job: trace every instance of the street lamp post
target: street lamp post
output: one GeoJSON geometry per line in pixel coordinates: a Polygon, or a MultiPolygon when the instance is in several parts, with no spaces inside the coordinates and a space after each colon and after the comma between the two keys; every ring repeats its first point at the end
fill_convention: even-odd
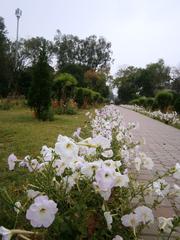
{"type": "Polygon", "coordinates": [[[15,69],[17,67],[18,53],[18,44],[19,30],[19,22],[20,18],[22,15],[22,9],[21,11],[18,7],[15,12],[15,14],[17,18],[17,27],[16,38],[16,42],[15,57],[15,69]]]}

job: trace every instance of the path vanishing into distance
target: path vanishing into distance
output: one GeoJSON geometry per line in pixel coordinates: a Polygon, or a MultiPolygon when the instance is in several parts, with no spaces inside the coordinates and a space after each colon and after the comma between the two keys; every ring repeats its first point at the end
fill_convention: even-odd
{"type": "MultiPolygon", "coordinates": [[[[180,130],[156,120],[150,118],[141,114],[125,108],[120,107],[121,112],[123,116],[125,123],[132,122],[140,123],[137,129],[133,130],[133,134],[136,139],[141,140],[145,139],[145,145],[142,146],[142,150],[147,154],[147,156],[151,157],[154,162],[154,168],[152,171],[146,170],[141,170],[140,180],[144,181],[152,178],[153,173],[158,170],[161,173],[165,172],[168,169],[174,166],[178,161],[180,164],[180,130]]],[[[161,217],[159,216],[167,217],[171,217],[176,214],[176,215],[180,215],[180,211],[175,213],[171,207],[170,203],[166,199],[155,213],[156,217],[161,217]]],[[[146,238],[144,238],[150,240],[157,239],[155,237],[157,230],[150,229],[145,232],[146,238]]],[[[180,181],[176,180],[171,177],[165,178],[171,185],[176,184],[180,185],[180,181]]],[[[175,199],[177,205],[180,210],[180,199],[175,199]]]]}

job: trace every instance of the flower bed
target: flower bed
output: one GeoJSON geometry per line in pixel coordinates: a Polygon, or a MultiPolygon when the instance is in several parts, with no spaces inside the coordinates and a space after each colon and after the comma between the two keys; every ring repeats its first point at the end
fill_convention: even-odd
{"type": "MultiPolygon", "coordinates": [[[[133,129],[137,126],[133,123],[124,124],[121,113],[118,107],[111,105],[96,111],[94,119],[91,114],[87,114],[91,123],[91,137],[84,139],[81,138],[81,128],[77,129],[72,138],[65,136],[59,135],[54,148],[43,146],[40,155],[35,158],[28,156],[21,160],[17,158],[14,154],[11,154],[8,159],[9,170],[11,171],[17,168],[24,168],[33,175],[23,187],[27,190],[22,194],[21,199],[11,200],[8,194],[7,201],[14,210],[17,217],[13,229],[9,230],[7,226],[0,226],[0,232],[4,240],[10,239],[16,235],[20,239],[99,239],[115,239],[113,240],[139,239],[144,228],[154,223],[155,218],[152,210],[157,208],[165,199],[172,198],[176,196],[180,197],[180,187],[176,185],[172,186],[163,178],[169,176],[180,179],[180,163],[160,175],[156,172],[155,176],[150,180],[144,183],[138,181],[138,177],[143,169],[152,170],[154,166],[153,160],[140,150],[140,143],[135,140],[132,133],[133,129]],[[19,229],[18,219],[23,219],[26,230],[19,229]]],[[[173,216],[167,219],[162,216],[159,220],[159,224],[160,234],[166,233],[167,240],[180,224],[180,218],[173,216]]],[[[172,207],[176,208],[175,203],[172,207]]]]}
{"type": "Polygon", "coordinates": [[[170,113],[163,113],[159,110],[160,111],[156,111],[150,112],[152,111],[148,111],[143,107],[142,107],[135,105],[121,105],[121,106],[129,109],[143,114],[152,118],[174,126],[180,125],[180,119],[178,115],[175,111],[170,113]]]}

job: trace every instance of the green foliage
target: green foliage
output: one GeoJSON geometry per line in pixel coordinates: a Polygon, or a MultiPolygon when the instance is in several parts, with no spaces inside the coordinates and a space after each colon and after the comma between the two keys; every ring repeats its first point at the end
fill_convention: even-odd
{"type": "Polygon", "coordinates": [[[63,73],[68,73],[72,75],[76,78],[77,82],[77,86],[79,87],[83,87],[84,85],[84,74],[86,70],[87,72],[87,68],[88,67],[77,64],[69,64],[65,65],[65,66],[61,68],[60,72],[63,73]]]}
{"type": "Polygon", "coordinates": [[[84,75],[84,84],[86,88],[88,88],[92,89],[92,90],[97,92],[98,91],[103,97],[107,98],[109,95],[109,88],[106,84],[107,80],[107,75],[105,73],[98,71],[98,72],[91,69],[92,70],[88,70],[84,75]]]}
{"type": "Polygon", "coordinates": [[[4,20],[1,16],[0,18],[0,97],[7,97],[8,94],[11,89],[12,91],[12,79],[13,81],[12,75],[12,71],[10,63],[9,52],[9,42],[6,36],[7,32],[5,27],[4,20]]]}
{"type": "Polygon", "coordinates": [[[130,66],[124,69],[120,69],[117,74],[117,78],[113,80],[114,87],[115,85],[118,89],[118,94],[119,98],[122,103],[126,103],[140,96],[153,97],[156,92],[167,87],[169,87],[171,78],[170,75],[170,68],[167,66],[165,66],[164,62],[161,58],[157,63],[148,64],[145,69],[141,68],[136,68],[132,66],[130,66]]]}
{"type": "Polygon", "coordinates": [[[86,106],[96,104],[98,103],[102,103],[104,100],[100,93],[99,93],[87,88],[77,88],[76,91],[76,98],[75,98],[78,105],[78,107],[88,107],[86,106]]]}
{"type": "Polygon", "coordinates": [[[53,121],[54,119],[54,112],[52,108],[50,107],[48,108],[44,108],[46,109],[41,110],[38,116],[38,118],[42,120],[43,121],[50,120],[48,121],[53,121]]]}
{"type": "Polygon", "coordinates": [[[59,70],[68,64],[78,64],[83,65],[89,68],[90,69],[104,69],[109,70],[110,66],[111,58],[112,51],[111,53],[111,44],[110,42],[106,42],[105,38],[102,37],[98,38],[94,35],[90,36],[85,39],[79,39],[79,37],[71,35],[62,35],[60,31],[58,30],[56,35],[55,38],[55,51],[57,56],[58,62],[58,68],[59,70]]]}
{"type": "Polygon", "coordinates": [[[139,99],[140,98],[138,98],[131,100],[129,103],[132,105],[136,105],[140,106],[139,99]]]}
{"type": "Polygon", "coordinates": [[[146,108],[148,109],[152,109],[153,105],[154,105],[155,99],[152,97],[147,97],[146,100],[146,108]]]}
{"type": "Polygon", "coordinates": [[[47,120],[51,120],[52,118],[52,114],[50,109],[51,101],[51,88],[52,84],[50,71],[49,70],[49,66],[47,62],[46,51],[45,46],[44,46],[40,53],[38,62],[34,65],[33,72],[33,77],[32,81],[28,98],[28,105],[35,111],[35,115],[38,119],[47,120]],[[50,118],[50,119],[47,118],[51,117],[50,118]]]}
{"type": "Polygon", "coordinates": [[[152,109],[153,105],[155,101],[154,98],[150,97],[140,97],[135,99],[134,99],[130,101],[130,104],[135,105],[142,106],[146,108],[147,109],[152,109]]]}
{"type": "Polygon", "coordinates": [[[53,85],[53,87],[55,98],[57,98],[60,102],[61,98],[64,102],[64,104],[69,100],[67,99],[73,98],[75,89],[76,84],[77,86],[77,81],[73,75],[67,73],[63,73],[56,76],[53,85]]]}
{"type": "Polygon", "coordinates": [[[170,92],[166,90],[165,90],[158,92],[155,97],[155,101],[156,101],[158,106],[162,112],[166,112],[168,107],[170,106],[173,100],[173,94],[170,92]]]}
{"type": "Polygon", "coordinates": [[[174,103],[174,108],[176,112],[180,114],[180,94],[176,99],[174,103]]]}
{"type": "Polygon", "coordinates": [[[147,100],[145,96],[141,96],[143,97],[139,97],[138,101],[139,99],[139,105],[145,107],[146,107],[146,100],[147,100]]]}

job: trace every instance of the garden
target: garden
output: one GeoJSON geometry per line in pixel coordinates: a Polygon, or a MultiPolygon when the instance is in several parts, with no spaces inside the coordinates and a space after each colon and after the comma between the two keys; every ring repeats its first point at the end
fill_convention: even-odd
{"type": "MultiPolygon", "coordinates": [[[[155,224],[159,232],[159,239],[170,239],[180,224],[178,215],[171,218],[160,217],[155,220],[154,211],[166,198],[172,201],[174,197],[179,197],[179,185],[172,185],[164,179],[170,176],[178,180],[180,179],[180,167],[179,163],[163,173],[157,173],[147,182],[141,182],[137,179],[143,169],[152,170],[154,166],[152,159],[143,152],[140,145],[133,136],[133,129],[137,126],[133,123],[125,124],[118,106],[110,105],[99,109],[94,113],[82,110],[73,121],[66,115],[59,116],[54,122],[44,123],[33,119],[32,113],[24,110],[13,110],[8,113],[4,112],[2,120],[6,126],[3,139],[7,139],[7,150],[4,154],[4,159],[2,167],[4,172],[1,190],[1,201],[2,211],[0,232],[4,239],[21,239],[141,239],[143,230],[155,224]],[[81,129],[84,121],[86,126],[81,129]],[[62,120],[65,124],[59,124],[62,120]],[[73,134],[73,128],[76,129],[73,134]],[[22,123],[24,126],[22,131],[22,123]]],[[[176,212],[178,206],[172,205],[176,212]]]]}
{"type": "Polygon", "coordinates": [[[7,36],[4,19],[0,16],[0,169],[0,204],[1,208],[0,221],[0,234],[3,240],[17,239],[32,240],[71,240],[146,240],[145,232],[156,233],[156,239],[162,240],[179,239],[180,218],[179,213],[180,185],[180,163],[178,162],[168,168],[164,167],[163,171],[156,168],[154,161],[143,149],[142,142],[134,137],[134,132],[138,130],[138,123],[124,121],[119,105],[146,115],[176,127],[180,128],[180,75],[178,71],[172,76],[170,67],[166,66],[162,59],[143,68],[138,68],[131,66],[120,68],[115,77],[110,74],[110,68],[113,61],[112,57],[111,44],[103,37],[98,37],[94,35],[81,39],[77,36],[64,34],[57,30],[54,40],[50,41],[42,37],[34,37],[13,42],[7,36]],[[162,214],[157,218],[156,211],[162,204],[169,202],[174,213],[169,218],[162,214]],[[144,170],[152,177],[146,181],[139,180],[144,170]],[[113,93],[116,86],[117,94],[113,93]]]}

